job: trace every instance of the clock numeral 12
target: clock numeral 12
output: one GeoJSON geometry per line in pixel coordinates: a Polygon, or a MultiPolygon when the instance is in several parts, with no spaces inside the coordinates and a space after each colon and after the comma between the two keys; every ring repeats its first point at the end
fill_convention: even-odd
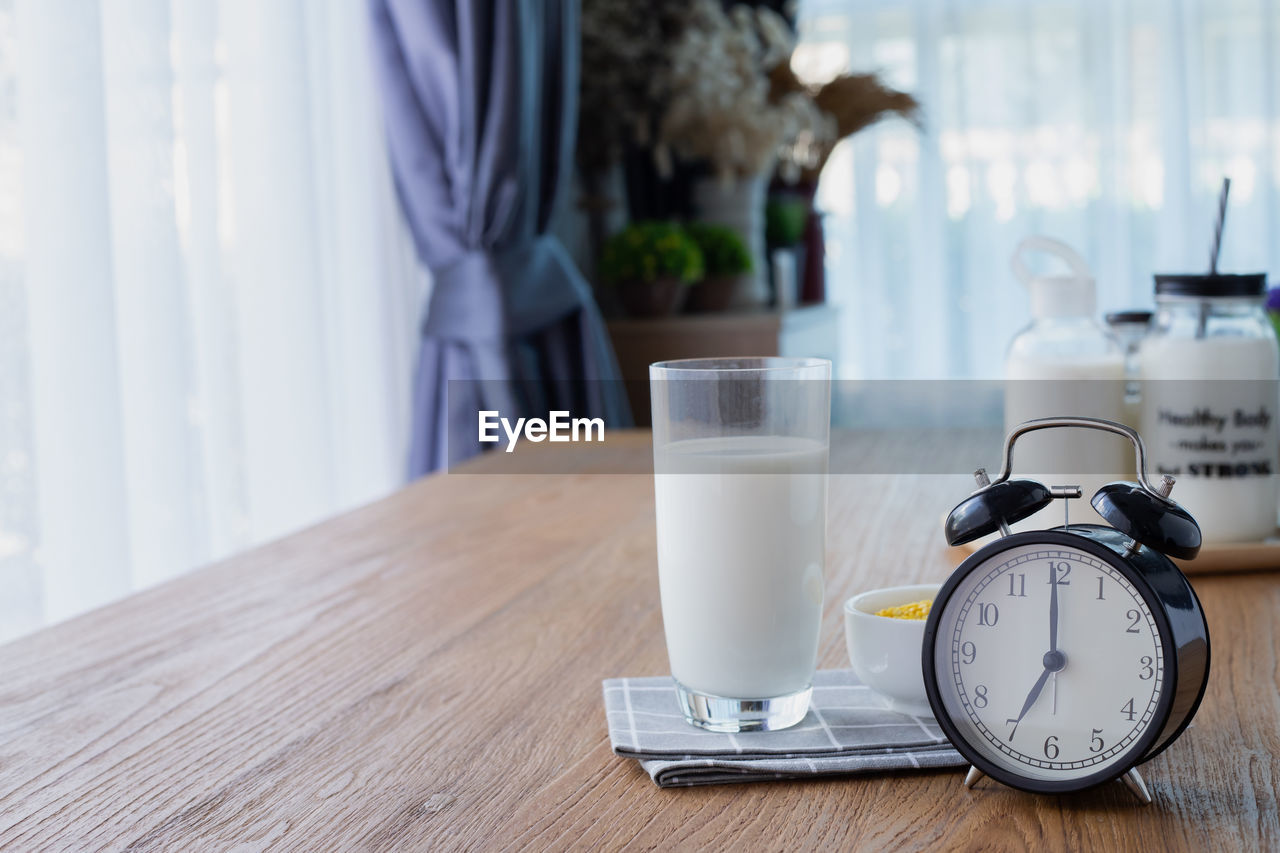
{"type": "Polygon", "coordinates": [[[1050,568],[1057,574],[1051,574],[1050,584],[1065,585],[1070,585],[1068,578],[1072,569],[1071,564],[1065,561],[1059,562],[1050,562],[1050,568]]]}

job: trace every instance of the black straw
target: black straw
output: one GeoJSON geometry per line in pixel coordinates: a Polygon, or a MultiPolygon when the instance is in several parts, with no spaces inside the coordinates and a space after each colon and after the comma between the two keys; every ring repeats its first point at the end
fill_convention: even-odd
{"type": "MultiPolygon", "coordinates": [[[[1212,246],[1209,271],[1210,275],[1216,275],[1222,240],[1231,181],[1229,177],[1224,177],[1219,199],[1212,246]]],[[[1197,339],[1203,339],[1207,333],[1207,323],[1210,305],[1207,301],[1201,301],[1199,308],[1199,314],[1196,335],[1197,339]]]]}
{"type": "Polygon", "coordinates": [[[1225,218],[1231,181],[1230,177],[1224,177],[1222,187],[1219,198],[1217,215],[1210,261],[1210,274],[1216,274],[1225,222],[1225,218]]]}

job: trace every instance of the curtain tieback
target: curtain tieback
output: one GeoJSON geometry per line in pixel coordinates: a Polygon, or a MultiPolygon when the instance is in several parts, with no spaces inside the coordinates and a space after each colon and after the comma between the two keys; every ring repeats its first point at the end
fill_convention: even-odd
{"type": "Polygon", "coordinates": [[[526,243],[495,250],[480,250],[468,252],[448,265],[432,270],[433,286],[422,328],[423,336],[445,339],[491,340],[523,335],[545,327],[591,302],[590,290],[559,241],[551,235],[542,235],[526,243]]]}

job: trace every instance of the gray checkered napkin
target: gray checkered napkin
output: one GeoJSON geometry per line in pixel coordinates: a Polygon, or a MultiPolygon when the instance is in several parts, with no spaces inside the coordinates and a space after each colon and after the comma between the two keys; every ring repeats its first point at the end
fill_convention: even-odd
{"type": "Polygon", "coordinates": [[[681,716],[671,677],[617,678],[602,682],[611,744],[617,755],[637,759],[659,786],[672,787],[882,771],[964,766],[966,761],[952,748],[934,720],[890,711],[883,699],[857,680],[851,670],[823,670],[816,672],[810,710],[798,725],[779,731],[726,734],[707,732],[687,724],[681,716]]]}

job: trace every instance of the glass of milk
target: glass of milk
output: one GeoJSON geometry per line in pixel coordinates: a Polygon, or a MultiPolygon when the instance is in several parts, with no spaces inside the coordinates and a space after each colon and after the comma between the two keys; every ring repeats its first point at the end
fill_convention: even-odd
{"type": "Polygon", "coordinates": [[[799,722],[807,713],[821,625],[824,583],[831,365],[827,360],[786,358],[726,358],[661,362],[650,366],[655,473],[655,497],[660,588],[667,648],[681,709],[687,722],[709,730],[732,732],[783,728],[799,722]]]}

